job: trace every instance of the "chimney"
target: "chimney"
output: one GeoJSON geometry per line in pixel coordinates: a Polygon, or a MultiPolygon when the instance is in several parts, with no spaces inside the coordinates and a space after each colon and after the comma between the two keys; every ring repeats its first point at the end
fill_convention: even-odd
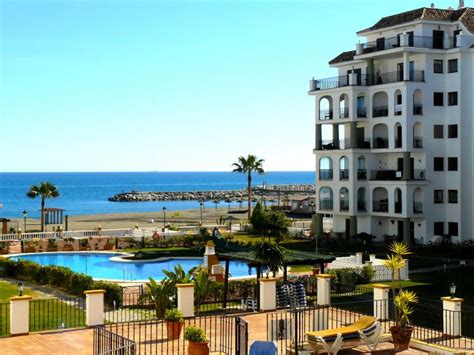
{"type": "Polygon", "coordinates": [[[465,7],[464,0],[459,0],[459,4],[458,9],[460,9],[465,7]]]}

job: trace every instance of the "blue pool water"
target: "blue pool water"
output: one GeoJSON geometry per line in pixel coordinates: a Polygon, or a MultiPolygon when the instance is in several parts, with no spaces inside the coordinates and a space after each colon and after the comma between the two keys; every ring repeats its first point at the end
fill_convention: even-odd
{"type": "MultiPolygon", "coordinates": [[[[173,270],[175,265],[181,264],[186,271],[193,267],[201,265],[204,258],[172,258],[161,261],[147,262],[123,262],[111,261],[110,258],[121,254],[81,253],[42,253],[40,254],[32,254],[10,257],[14,260],[22,259],[29,260],[44,265],[52,265],[68,267],[74,271],[87,274],[98,279],[110,279],[120,281],[127,281],[148,280],[149,276],[155,279],[160,279],[164,278],[163,269],[168,270],[173,270]]],[[[245,262],[233,260],[230,263],[229,271],[232,277],[245,276],[249,276],[249,267],[245,262]]]]}

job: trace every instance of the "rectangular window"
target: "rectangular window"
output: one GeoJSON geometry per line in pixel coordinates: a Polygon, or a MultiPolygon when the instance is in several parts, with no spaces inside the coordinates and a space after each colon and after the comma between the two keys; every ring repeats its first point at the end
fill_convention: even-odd
{"type": "Polygon", "coordinates": [[[442,157],[434,157],[434,171],[443,171],[444,169],[444,158],[442,157]]]}
{"type": "Polygon", "coordinates": [[[451,236],[458,236],[458,223],[456,222],[449,222],[448,225],[448,234],[451,236]]]}
{"type": "Polygon", "coordinates": [[[448,203],[458,204],[458,190],[448,190],[448,203]]]}
{"type": "Polygon", "coordinates": [[[443,134],[444,128],[444,126],[442,125],[434,125],[434,130],[433,134],[435,139],[440,139],[444,138],[444,132],[443,134]]]}
{"type": "Polygon", "coordinates": [[[444,197],[443,190],[434,190],[434,202],[435,204],[439,204],[444,202],[444,197]]]}
{"type": "Polygon", "coordinates": [[[458,125],[456,124],[451,124],[453,125],[448,125],[448,138],[458,138],[458,125]]]}
{"type": "Polygon", "coordinates": [[[448,157],[448,171],[457,171],[458,169],[458,158],[456,157],[448,157]]]}
{"type": "Polygon", "coordinates": [[[458,92],[449,92],[448,95],[448,104],[449,106],[453,106],[458,105],[458,92]]]}
{"type": "Polygon", "coordinates": [[[444,94],[441,92],[434,92],[433,95],[433,105],[436,106],[443,106],[444,104],[444,94]]]}
{"type": "Polygon", "coordinates": [[[458,60],[456,59],[450,59],[452,60],[448,60],[448,73],[453,73],[458,72],[458,60]]]}
{"type": "Polygon", "coordinates": [[[444,222],[434,222],[434,235],[443,236],[444,234],[444,222]]]}
{"type": "Polygon", "coordinates": [[[443,73],[443,60],[437,60],[435,59],[433,63],[433,72],[436,73],[443,73]]]}

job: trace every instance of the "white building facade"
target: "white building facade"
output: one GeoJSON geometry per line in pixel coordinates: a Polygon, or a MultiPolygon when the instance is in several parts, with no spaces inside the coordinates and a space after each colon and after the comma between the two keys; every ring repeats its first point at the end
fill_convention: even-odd
{"type": "Polygon", "coordinates": [[[310,81],[309,95],[315,97],[316,125],[315,149],[317,180],[314,228],[318,236],[324,232],[345,233],[348,237],[361,233],[370,233],[380,240],[385,237],[398,237],[408,242],[427,243],[441,236],[448,236],[454,243],[473,239],[474,225],[473,163],[474,107],[474,8],[440,9],[431,7],[418,9],[383,18],[373,26],[357,33],[367,41],[356,44],[356,50],[342,53],[328,63],[339,71],[337,77],[310,81]]]}

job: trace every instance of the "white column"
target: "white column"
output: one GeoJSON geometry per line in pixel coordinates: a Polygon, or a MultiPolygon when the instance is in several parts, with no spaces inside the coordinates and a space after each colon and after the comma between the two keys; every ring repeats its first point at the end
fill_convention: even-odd
{"type": "Polygon", "coordinates": [[[314,78],[314,76],[309,82],[309,91],[315,91],[317,88],[317,82],[314,78]]]}
{"type": "Polygon", "coordinates": [[[356,55],[360,55],[363,54],[363,49],[364,51],[363,44],[359,42],[359,43],[356,44],[356,55]]]}
{"type": "Polygon", "coordinates": [[[389,292],[390,286],[383,284],[373,284],[374,304],[373,303],[374,310],[373,308],[374,314],[373,312],[375,318],[382,320],[388,319],[389,305],[389,292]]]}
{"type": "Polygon", "coordinates": [[[409,280],[409,261],[408,259],[404,259],[404,266],[400,271],[400,276],[401,280],[409,280]]]}
{"type": "Polygon", "coordinates": [[[403,54],[403,79],[404,81],[408,81],[410,78],[409,62],[410,60],[409,56],[409,52],[406,52],[406,50],[403,54]]]}
{"type": "Polygon", "coordinates": [[[315,330],[324,330],[328,329],[329,325],[328,308],[331,302],[330,291],[330,282],[333,275],[323,274],[316,275],[317,281],[317,303],[318,307],[315,314],[315,319],[314,323],[316,328],[315,330]]]}
{"type": "Polygon", "coordinates": [[[23,335],[29,333],[29,303],[32,297],[30,296],[18,296],[10,298],[10,335],[23,335]]]}
{"type": "Polygon", "coordinates": [[[189,283],[187,284],[176,284],[177,290],[177,308],[183,313],[184,317],[194,317],[194,283],[189,283]]]}
{"type": "MultiPolygon", "coordinates": [[[[353,70],[349,75],[349,86],[352,86],[357,85],[357,75],[353,70]]],[[[349,102],[351,102],[350,99],[349,102]]]]}
{"type": "Polygon", "coordinates": [[[443,333],[452,336],[462,336],[461,315],[461,306],[464,299],[460,298],[442,297],[441,299],[443,302],[443,333]]]}
{"type": "Polygon", "coordinates": [[[363,253],[359,252],[355,254],[355,263],[359,265],[361,265],[363,262],[363,253]]]}
{"type": "Polygon", "coordinates": [[[89,326],[101,325],[104,324],[104,300],[105,290],[100,289],[98,290],[88,290],[83,292],[86,296],[86,325],[89,326]]]}
{"type": "Polygon", "coordinates": [[[405,31],[404,33],[400,35],[400,45],[401,47],[405,47],[409,45],[409,37],[407,33],[405,31]]]}
{"type": "Polygon", "coordinates": [[[262,311],[268,311],[276,309],[276,284],[277,278],[263,278],[259,280],[260,301],[259,308],[262,311]]]}

